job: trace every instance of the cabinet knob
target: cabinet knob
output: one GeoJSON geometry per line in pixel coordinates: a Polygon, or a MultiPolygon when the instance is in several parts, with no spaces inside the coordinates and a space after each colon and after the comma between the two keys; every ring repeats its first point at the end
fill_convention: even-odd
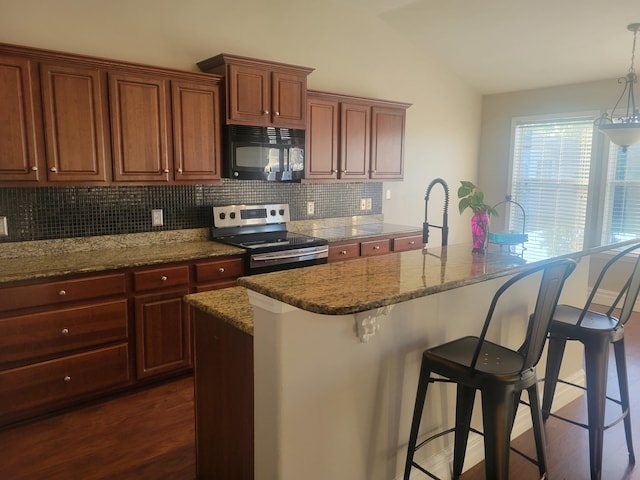
{"type": "Polygon", "coordinates": [[[67,335],[69,334],[69,330],[67,328],[63,328],[61,331],[61,332],[63,335],[67,335]]]}
{"type": "Polygon", "coordinates": [[[270,111],[267,110],[263,111],[263,113],[264,115],[268,115],[270,113],[268,112],[270,111]]]}
{"type": "Polygon", "coordinates": [[[380,248],[380,246],[378,245],[376,245],[374,246],[373,247],[374,250],[379,250],[380,248]]]}
{"type": "Polygon", "coordinates": [[[177,171],[180,175],[181,174],[183,173],[183,169],[182,168],[178,168],[177,171]]]}
{"type": "Polygon", "coordinates": [[[408,241],[409,245],[415,245],[415,241],[409,241],[409,243],[408,241]]]}
{"type": "Polygon", "coordinates": [[[225,272],[225,268],[224,267],[220,267],[218,270],[219,273],[223,273],[225,272]]]}
{"type": "Polygon", "coordinates": [[[346,174],[347,172],[347,170],[342,170],[341,173],[346,174]]]}
{"type": "Polygon", "coordinates": [[[163,169],[163,173],[169,173],[169,169],[165,168],[163,169]]]}
{"type": "Polygon", "coordinates": [[[273,113],[277,116],[278,116],[281,114],[277,111],[273,113]]]}
{"type": "Polygon", "coordinates": [[[59,296],[65,296],[67,292],[63,289],[64,290],[60,290],[58,293],[59,296]]]}
{"type": "Polygon", "coordinates": [[[338,171],[339,170],[335,169],[330,172],[332,173],[338,173],[338,171]]]}
{"type": "Polygon", "coordinates": [[[51,167],[50,170],[51,172],[55,173],[57,172],[57,168],[55,167],[51,167]]]}
{"type": "Polygon", "coordinates": [[[65,381],[63,382],[69,383],[71,381],[71,377],[69,376],[65,376],[63,380],[65,381]]]}
{"type": "Polygon", "coordinates": [[[34,166],[31,167],[32,172],[33,171],[37,171],[38,169],[38,167],[34,165],[34,166]]]}
{"type": "Polygon", "coordinates": [[[161,281],[165,282],[168,279],[166,275],[165,277],[164,275],[161,277],[161,281]]]}
{"type": "Polygon", "coordinates": [[[347,251],[345,250],[343,250],[339,252],[341,256],[342,255],[346,255],[347,253],[347,251]]]}

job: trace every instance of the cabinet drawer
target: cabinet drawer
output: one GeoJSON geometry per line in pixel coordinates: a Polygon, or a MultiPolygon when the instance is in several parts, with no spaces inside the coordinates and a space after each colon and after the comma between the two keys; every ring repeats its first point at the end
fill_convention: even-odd
{"type": "Polygon", "coordinates": [[[7,311],[24,308],[58,304],[62,303],[114,295],[123,295],[125,291],[125,273],[119,273],[79,279],[67,280],[38,284],[4,288],[0,290],[0,296],[2,300],[0,304],[0,311],[7,311]]]}
{"type": "Polygon", "coordinates": [[[423,247],[422,236],[421,234],[419,235],[414,235],[403,237],[398,237],[393,240],[393,251],[399,252],[417,249],[421,249],[423,247]]]}
{"type": "Polygon", "coordinates": [[[0,321],[0,366],[15,362],[44,357],[49,355],[126,339],[127,335],[127,299],[79,307],[61,309],[29,315],[7,318],[0,321]]]}
{"type": "Polygon", "coordinates": [[[360,243],[353,243],[351,244],[347,244],[335,246],[329,246],[329,254],[328,261],[331,262],[351,259],[360,257],[360,243]]]}
{"type": "Polygon", "coordinates": [[[383,240],[376,240],[361,242],[361,256],[372,256],[385,254],[390,252],[391,243],[390,239],[385,239],[383,240]]]}
{"type": "Polygon", "coordinates": [[[189,280],[189,266],[182,266],[163,268],[134,272],[134,283],[136,291],[142,291],[168,287],[188,284],[189,280]]]}
{"type": "Polygon", "coordinates": [[[127,343],[100,349],[0,372],[0,423],[7,423],[13,421],[23,412],[34,413],[37,409],[53,405],[61,406],[81,396],[126,384],[130,378],[127,343]]]}
{"type": "Polygon", "coordinates": [[[196,282],[212,282],[222,280],[234,279],[243,275],[243,257],[228,259],[196,264],[195,267],[196,282]]]}

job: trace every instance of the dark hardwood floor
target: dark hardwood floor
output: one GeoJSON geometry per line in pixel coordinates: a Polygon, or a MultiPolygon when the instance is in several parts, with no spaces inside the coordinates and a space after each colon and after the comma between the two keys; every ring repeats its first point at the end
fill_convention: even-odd
{"type": "MultiPolygon", "coordinates": [[[[187,377],[104,401],[12,428],[0,430],[0,479],[23,480],[95,480],[100,479],[195,480],[194,416],[193,407],[193,378],[187,377]]],[[[585,430],[552,418],[546,424],[550,479],[577,480],[588,479],[588,442],[585,430]]],[[[640,315],[635,313],[627,327],[625,335],[631,392],[632,414],[637,456],[640,454],[640,315]]],[[[622,423],[605,432],[603,480],[640,479],[640,466],[632,469],[628,464],[622,423]]],[[[537,468],[514,453],[511,457],[511,478],[520,480],[537,478],[537,468]]],[[[533,440],[528,432],[514,440],[514,446],[534,457],[533,440]]],[[[561,413],[585,418],[585,401],[581,398],[564,408],[561,413]]],[[[481,463],[465,473],[462,480],[477,480],[485,478],[481,463]]],[[[618,393],[613,382],[611,393],[618,393]]]]}

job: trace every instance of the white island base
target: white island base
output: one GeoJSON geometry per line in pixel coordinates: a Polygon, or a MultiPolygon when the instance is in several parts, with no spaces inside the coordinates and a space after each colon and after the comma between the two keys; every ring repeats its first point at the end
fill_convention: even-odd
{"type": "MultiPolygon", "coordinates": [[[[461,336],[478,334],[491,299],[497,289],[508,277],[502,277],[391,305],[377,310],[348,315],[322,315],[305,311],[252,291],[248,294],[254,309],[255,439],[255,480],[392,480],[402,478],[422,352],[427,348],[461,336]]],[[[436,384],[430,385],[419,439],[452,426],[455,409],[455,386],[436,384]]],[[[511,296],[515,301],[499,312],[500,320],[488,338],[521,344],[525,324],[519,319],[517,304],[527,297],[533,305],[536,291],[521,284],[521,292],[511,296]]],[[[415,458],[443,479],[450,478],[453,435],[440,438],[418,452],[415,458]]],[[[582,305],[586,298],[589,259],[585,256],[567,281],[560,302],[582,305]]],[[[567,345],[562,376],[584,385],[581,345],[567,345]]],[[[471,467],[483,459],[483,438],[471,433],[468,445],[465,468],[471,467]]],[[[556,410],[579,396],[580,392],[559,384],[553,406],[556,410]]],[[[521,405],[516,419],[513,438],[531,428],[528,408],[521,405]]],[[[478,394],[476,398],[473,426],[481,430],[482,420],[478,394]]],[[[546,349],[537,371],[540,378],[544,375],[546,349]]],[[[413,478],[426,478],[416,471],[413,478]]]]}

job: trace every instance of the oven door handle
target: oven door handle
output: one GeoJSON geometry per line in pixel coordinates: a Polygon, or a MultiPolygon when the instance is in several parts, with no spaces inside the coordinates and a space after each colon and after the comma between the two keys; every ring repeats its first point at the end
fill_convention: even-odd
{"type": "Polygon", "coordinates": [[[273,260],[288,259],[320,254],[324,253],[328,253],[328,247],[321,248],[305,251],[298,250],[292,253],[277,254],[253,255],[252,260],[257,262],[260,261],[268,261],[273,260]]]}

